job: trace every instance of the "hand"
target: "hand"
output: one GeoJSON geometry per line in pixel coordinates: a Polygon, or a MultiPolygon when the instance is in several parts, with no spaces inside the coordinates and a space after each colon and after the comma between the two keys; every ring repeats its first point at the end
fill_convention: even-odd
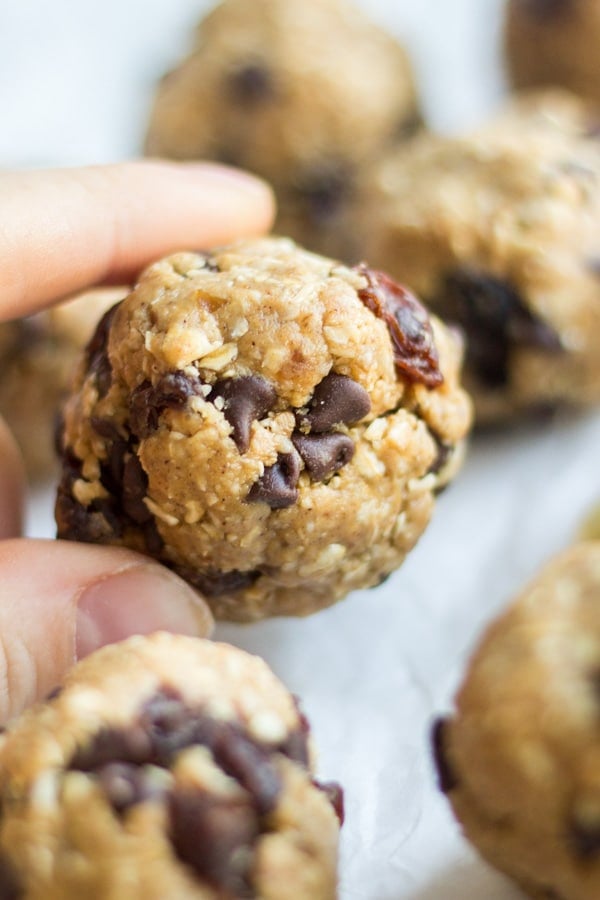
{"type": "MultiPolygon", "coordinates": [[[[273,216],[272,196],[266,186],[249,175],[212,164],[171,164],[146,161],[105,167],[0,175],[0,320],[26,315],[64,296],[101,282],[125,282],[151,260],[176,249],[203,249],[269,229],[273,216]]],[[[98,647],[131,635],[162,629],[206,637],[211,631],[213,619],[203,599],[173,573],[142,556],[123,549],[21,538],[24,478],[19,453],[5,425],[0,420],[0,722],[55,688],[69,666],[98,647]]]]}

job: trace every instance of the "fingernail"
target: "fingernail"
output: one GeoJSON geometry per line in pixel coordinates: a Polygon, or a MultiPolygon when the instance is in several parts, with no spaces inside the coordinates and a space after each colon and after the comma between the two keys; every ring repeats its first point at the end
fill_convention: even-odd
{"type": "Polygon", "coordinates": [[[161,630],[201,637],[209,637],[213,626],[212,616],[204,600],[179,578],[169,571],[155,564],[141,564],[118,572],[86,586],[78,602],[76,629],[76,652],[78,660],[106,644],[122,640],[134,634],[148,634],[161,630]]]}

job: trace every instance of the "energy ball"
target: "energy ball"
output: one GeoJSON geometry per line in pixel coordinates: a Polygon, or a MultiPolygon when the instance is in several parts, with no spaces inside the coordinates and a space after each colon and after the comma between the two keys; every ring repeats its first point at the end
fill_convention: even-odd
{"type": "Polygon", "coordinates": [[[247,621],[271,615],[310,613],[335,602],[353,589],[376,585],[399,565],[428,523],[436,493],[456,473],[470,421],[470,402],[458,383],[462,346],[458,336],[430,317],[418,301],[385,275],[363,266],[352,269],[302,250],[287,239],[247,240],[207,254],[179,254],[158,262],[144,272],[132,293],[105,316],[88,348],[64,412],[63,475],[55,508],[60,538],[125,545],[157,557],[202,591],[219,618],[247,621]]]}
{"type": "Polygon", "coordinates": [[[261,900],[334,900],[339,826],[334,803],[341,817],[341,790],[335,785],[319,785],[312,777],[309,726],[292,697],[261,660],[228,645],[160,633],[136,638],[100,650],[75,667],[59,690],[11,724],[0,748],[0,896],[33,900],[165,900],[216,900],[251,897],[261,900]]]}
{"type": "Polygon", "coordinates": [[[465,834],[487,861],[516,880],[531,897],[561,900],[596,900],[600,895],[600,731],[598,714],[600,659],[600,542],[579,544],[552,561],[509,610],[490,627],[474,655],[456,701],[456,713],[434,726],[434,747],[440,781],[465,834]]]}
{"type": "Polygon", "coordinates": [[[201,22],[189,57],[163,80],[157,92],[146,141],[147,153],[179,159],[211,159],[237,165],[261,175],[274,185],[280,211],[276,229],[321,252],[355,261],[360,250],[345,222],[347,210],[361,204],[363,168],[392,144],[402,143],[422,125],[410,63],[403,48],[352,4],[342,0],[224,0],[201,22]]]}
{"type": "Polygon", "coordinates": [[[57,469],[57,461],[54,438],[58,411],[66,393],[71,375],[79,355],[92,333],[103,312],[128,292],[124,289],[100,289],[89,292],[50,310],[31,317],[0,324],[0,412],[13,432],[21,450],[28,474],[33,480],[44,480],[57,469]]]}
{"type": "Polygon", "coordinates": [[[362,216],[366,257],[417,292],[437,315],[460,326],[466,337],[465,383],[473,396],[478,424],[489,424],[547,412],[561,406],[583,407],[600,401],[600,143],[592,134],[597,126],[587,105],[573,97],[554,94],[518,101],[477,132],[463,137],[425,137],[417,140],[401,154],[393,154],[379,166],[372,180],[370,208],[362,216]]]}
{"type": "Polygon", "coordinates": [[[600,58],[597,50],[600,40],[600,0],[508,0],[505,25],[505,44],[508,73],[513,85],[519,88],[549,85],[559,85],[596,102],[600,102],[600,58]]]}

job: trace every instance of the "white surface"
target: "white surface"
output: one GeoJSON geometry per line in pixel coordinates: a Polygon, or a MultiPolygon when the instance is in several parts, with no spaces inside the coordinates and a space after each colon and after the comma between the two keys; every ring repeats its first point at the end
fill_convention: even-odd
{"type": "MultiPolygon", "coordinates": [[[[334,608],[304,621],[276,620],[249,627],[220,626],[218,636],[264,656],[291,689],[302,697],[321,752],[320,776],[340,780],[346,789],[347,817],[342,846],[341,895],[344,900],[509,900],[520,895],[502,878],[476,859],[459,835],[444,800],[435,789],[426,736],[433,715],[447,708],[468,652],[485,622],[510,598],[552,553],[569,543],[580,518],[600,492],[597,446],[600,442],[600,416],[586,416],[476,439],[459,480],[440,499],[433,523],[402,569],[375,591],[357,593],[334,608]]],[[[0,2],[0,164],[63,164],[105,161],[132,155],[140,145],[149,92],[156,78],[177,58],[188,30],[205,4],[182,0],[21,0],[0,2]]],[[[502,88],[496,54],[499,0],[371,0],[371,12],[405,39],[414,55],[431,121],[445,130],[471,123],[496,101],[502,88]]],[[[52,535],[50,495],[36,497],[30,512],[30,533],[52,535]]]]}

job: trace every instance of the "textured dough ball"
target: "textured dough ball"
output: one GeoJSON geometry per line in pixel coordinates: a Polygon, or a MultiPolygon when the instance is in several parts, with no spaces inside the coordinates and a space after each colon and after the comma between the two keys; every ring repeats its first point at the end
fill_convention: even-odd
{"type": "Polygon", "coordinates": [[[192,51],[186,60],[163,80],[157,94],[146,140],[147,152],[179,159],[212,159],[235,164],[260,174],[275,185],[280,212],[276,228],[315,250],[354,261],[360,250],[344,221],[348,209],[361,203],[362,167],[392,144],[402,142],[421,125],[410,64],[402,47],[351,4],[341,0],[225,0],[200,24],[192,51]]]}
{"type": "Polygon", "coordinates": [[[205,255],[179,254],[147,268],[130,296],[106,316],[89,347],[65,413],[63,476],[56,508],[59,535],[64,538],[126,545],[155,556],[203,591],[218,617],[245,620],[276,614],[305,614],[335,602],[352,589],[374,585],[397,567],[423,531],[432,510],[435,492],[454,475],[470,420],[470,402],[458,384],[461,340],[429,317],[416,299],[383,275],[363,267],[352,269],[301,250],[286,239],[249,240],[205,255]]]}
{"type": "Polygon", "coordinates": [[[600,0],[508,0],[505,27],[505,44],[509,77],[514,85],[520,88],[547,85],[562,86],[584,97],[600,103],[600,58],[598,51],[600,40],[600,0]]]}
{"type": "Polygon", "coordinates": [[[600,895],[600,730],[599,725],[600,621],[600,543],[578,544],[551,562],[504,615],[491,626],[474,655],[456,701],[456,713],[448,719],[438,722],[433,732],[441,787],[446,793],[467,837],[488,861],[518,881],[532,897],[565,900],[596,900],[600,895]]]}
{"type": "Polygon", "coordinates": [[[127,289],[99,289],[91,291],[48,311],[28,318],[0,324],[0,412],[17,438],[28,473],[33,479],[43,479],[57,468],[55,442],[56,418],[76,362],[81,350],[90,337],[102,313],[126,294],[127,289]]]}
{"type": "Polygon", "coordinates": [[[35,900],[107,900],[194,900],[218,900],[225,897],[254,897],[258,900],[333,900],[336,895],[336,858],[339,827],[333,801],[341,813],[341,794],[336,785],[322,786],[312,780],[308,725],[292,697],[261,660],[227,645],[160,633],[146,638],[137,637],[98,651],[74,668],[62,688],[11,724],[0,748],[0,896],[35,900]]]}
{"type": "Polygon", "coordinates": [[[591,135],[590,108],[570,95],[554,94],[526,98],[513,104],[477,132],[463,137],[423,137],[401,154],[394,154],[379,166],[372,183],[370,209],[362,217],[366,257],[418,292],[433,311],[463,328],[467,341],[465,381],[474,398],[478,423],[499,421],[564,405],[583,406],[600,401],[600,278],[598,234],[600,230],[600,144],[591,135]]]}

